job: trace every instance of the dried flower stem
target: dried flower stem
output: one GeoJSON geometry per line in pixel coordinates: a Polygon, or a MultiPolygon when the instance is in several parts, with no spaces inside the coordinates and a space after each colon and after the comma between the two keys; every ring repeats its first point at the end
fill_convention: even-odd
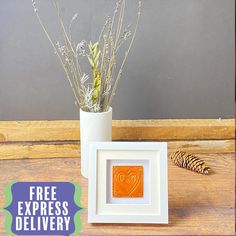
{"type": "MultiPolygon", "coordinates": [[[[109,63],[105,80],[104,87],[106,91],[107,89],[111,79],[114,67],[115,60],[116,56],[116,52],[117,44],[119,39],[122,26],[123,22],[125,5],[125,0],[123,0],[119,2],[120,7],[118,8],[120,9],[117,24],[115,36],[115,43],[113,47],[111,47],[111,52],[110,59],[109,63]]],[[[107,95],[104,99],[103,103],[103,107],[106,107],[108,110],[108,104],[107,102],[109,98],[107,95]]],[[[113,24],[115,22],[112,22],[112,26],[113,24]]],[[[113,20],[115,21],[115,17],[113,20]]]]}
{"type": "Polygon", "coordinates": [[[66,75],[66,77],[68,80],[73,92],[75,98],[78,103],[80,103],[79,97],[76,92],[75,88],[73,86],[72,82],[71,82],[69,74],[67,69],[59,53],[58,52],[58,51],[50,36],[47,31],[40,17],[39,16],[38,11],[35,11],[36,15],[41,26],[46,36],[51,44],[52,48],[53,46],[54,51],[58,57],[61,64],[63,68],[66,75]]]}
{"type": "Polygon", "coordinates": [[[74,94],[76,102],[80,106],[82,110],[90,112],[100,112],[107,111],[111,103],[119,82],[123,68],[134,41],[140,16],[140,9],[141,5],[139,2],[139,8],[137,20],[134,31],[127,50],[125,53],[117,74],[115,77],[116,59],[121,45],[128,39],[132,32],[123,27],[123,23],[124,19],[126,0],[118,0],[112,18],[108,17],[102,29],[97,42],[87,44],[85,40],[83,40],[76,44],[72,41],[72,23],[77,19],[78,15],[77,13],[73,16],[70,22],[68,32],[68,34],[60,13],[59,5],[57,1],[53,0],[53,3],[56,10],[59,23],[64,39],[63,46],[58,41],[55,45],[46,29],[39,15],[36,6],[35,0],[32,0],[33,7],[39,22],[61,64],[74,94]],[[90,79],[81,69],[79,56],[86,56],[88,59],[91,66],[93,78],[90,79]],[[89,47],[89,52],[85,49],[89,47]]]}
{"type": "Polygon", "coordinates": [[[115,90],[116,92],[118,82],[121,76],[122,71],[125,63],[129,54],[131,48],[133,44],[137,30],[140,17],[141,13],[140,10],[141,6],[141,2],[139,2],[139,8],[138,15],[136,23],[135,28],[132,39],[131,40],[128,50],[125,52],[125,56],[123,60],[119,71],[115,80],[114,87],[113,85],[112,92],[110,94],[109,99],[107,105],[108,108],[110,106],[114,95],[115,95],[115,90]]]}

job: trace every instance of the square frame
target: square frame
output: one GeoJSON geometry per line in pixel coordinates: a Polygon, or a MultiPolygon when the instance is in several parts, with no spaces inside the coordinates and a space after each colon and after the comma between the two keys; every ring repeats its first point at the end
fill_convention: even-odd
{"type": "Polygon", "coordinates": [[[88,201],[88,223],[145,223],[168,224],[168,169],[167,146],[167,142],[94,142],[90,144],[89,169],[89,178],[88,201]],[[108,201],[109,189],[111,192],[111,172],[109,175],[109,169],[112,165],[112,163],[119,165],[124,165],[121,163],[125,163],[128,165],[136,165],[140,163],[148,163],[148,165],[145,164],[148,173],[145,174],[144,186],[149,185],[147,189],[144,192],[145,200],[149,202],[135,201],[138,199],[127,199],[128,203],[124,203],[125,199],[121,199],[119,204],[118,202],[112,203],[108,201]]]}

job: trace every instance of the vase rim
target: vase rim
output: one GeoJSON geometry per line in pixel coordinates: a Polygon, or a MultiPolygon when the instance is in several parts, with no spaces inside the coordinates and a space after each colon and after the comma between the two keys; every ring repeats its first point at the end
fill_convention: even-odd
{"type": "Polygon", "coordinates": [[[101,112],[91,112],[85,111],[80,108],[80,111],[84,113],[90,113],[99,114],[103,114],[108,113],[112,111],[112,107],[110,105],[109,108],[107,111],[101,112]]]}

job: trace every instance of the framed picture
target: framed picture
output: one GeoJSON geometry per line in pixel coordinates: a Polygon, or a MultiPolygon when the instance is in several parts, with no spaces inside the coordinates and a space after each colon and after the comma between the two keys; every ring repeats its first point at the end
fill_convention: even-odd
{"type": "Polygon", "coordinates": [[[90,147],[89,172],[88,212],[88,223],[147,223],[168,224],[168,175],[167,171],[168,167],[167,158],[167,143],[163,142],[93,142],[90,147]]]}

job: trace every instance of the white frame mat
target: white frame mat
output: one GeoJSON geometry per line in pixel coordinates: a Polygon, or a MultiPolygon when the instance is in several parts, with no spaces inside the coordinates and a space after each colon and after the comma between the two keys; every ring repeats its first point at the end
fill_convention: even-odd
{"type": "Polygon", "coordinates": [[[94,142],[90,144],[89,175],[88,204],[88,223],[145,223],[168,224],[168,167],[167,146],[167,142],[94,142]],[[128,198],[112,199],[110,191],[111,191],[111,175],[110,171],[112,164],[119,165],[142,165],[144,168],[144,178],[143,182],[144,186],[144,194],[143,198],[128,198]]]}

